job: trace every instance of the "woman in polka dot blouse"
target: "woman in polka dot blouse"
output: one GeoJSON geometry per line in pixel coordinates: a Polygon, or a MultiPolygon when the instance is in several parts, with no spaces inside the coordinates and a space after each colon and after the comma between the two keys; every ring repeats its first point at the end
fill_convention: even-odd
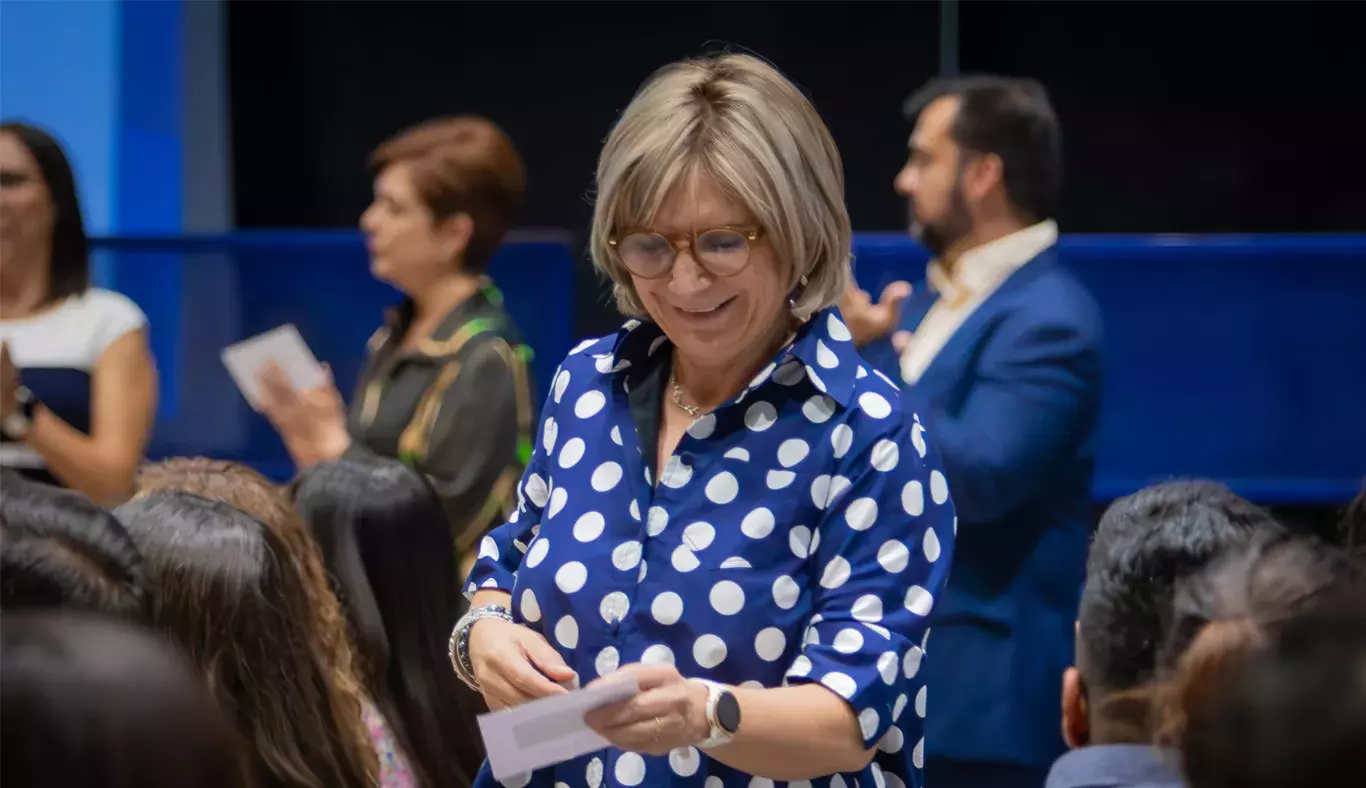
{"type": "MultiPolygon", "coordinates": [[[[770,65],[749,56],[728,55],[667,66],[645,83],[612,131],[600,160],[592,245],[595,264],[613,279],[618,307],[631,318],[617,334],[583,343],[566,358],[554,379],[515,515],[485,539],[469,582],[473,608],[452,637],[458,669],[497,709],[630,672],[640,684],[636,698],[589,713],[588,721],[613,747],[505,782],[509,788],[687,785],[702,788],[772,788],[777,782],[837,788],[899,788],[920,783],[925,692],[918,677],[931,607],[948,574],[955,521],[947,487],[918,420],[902,410],[896,386],[863,364],[833,304],[850,281],[850,223],[844,206],[842,169],[832,138],[806,97],[770,65]]],[[[476,785],[496,786],[486,765],[476,785]]]]}

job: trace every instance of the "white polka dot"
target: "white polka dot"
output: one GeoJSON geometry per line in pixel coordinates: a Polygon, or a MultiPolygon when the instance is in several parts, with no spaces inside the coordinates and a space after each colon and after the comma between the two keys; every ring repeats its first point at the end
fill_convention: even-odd
{"type": "Polygon", "coordinates": [[[521,599],[521,614],[524,620],[531,623],[539,622],[541,615],[541,611],[537,600],[532,589],[528,588],[524,590],[521,599]]]}
{"type": "Polygon", "coordinates": [[[640,660],[642,664],[646,665],[667,664],[675,664],[674,654],[670,648],[662,644],[656,644],[645,649],[640,660]]]}
{"type": "Polygon", "coordinates": [[[922,737],[917,743],[912,754],[912,761],[915,768],[919,769],[923,769],[924,765],[924,738],[922,737]]]}
{"type": "Polygon", "coordinates": [[[593,758],[588,765],[586,772],[586,780],[589,788],[600,788],[602,781],[604,772],[602,760],[598,758],[593,758]]]}
{"type": "Polygon", "coordinates": [[[796,677],[803,677],[808,676],[813,667],[809,658],[804,655],[798,655],[794,660],[791,666],[786,673],[786,675],[796,677]]]}
{"type": "Polygon", "coordinates": [[[776,408],[768,402],[758,402],[748,407],[744,419],[746,425],[751,431],[760,432],[768,429],[776,422],[777,414],[776,408]]]}
{"type": "Polygon", "coordinates": [[[855,620],[866,623],[875,623],[881,621],[883,614],[883,606],[880,597],[875,594],[866,594],[858,598],[854,603],[851,610],[851,615],[855,620]]]}
{"type": "Polygon", "coordinates": [[[566,649],[573,649],[577,646],[579,634],[579,629],[576,621],[570,616],[564,616],[555,624],[554,632],[556,640],[566,649]]]}
{"type": "Polygon", "coordinates": [[[834,504],[841,496],[851,488],[852,484],[850,480],[842,476],[831,476],[828,497],[826,503],[827,506],[834,504]]]}
{"type": "Polygon", "coordinates": [[[775,516],[768,508],[760,507],[747,514],[741,524],[741,532],[751,539],[762,539],[771,533],[775,525],[775,516]]]}
{"type": "Polygon", "coordinates": [[[867,708],[862,711],[858,717],[861,732],[865,741],[872,738],[876,732],[880,721],[879,716],[875,709],[871,708],[867,708]]]}
{"type": "Polygon", "coordinates": [[[691,777],[699,770],[701,761],[700,754],[696,748],[689,746],[672,750],[668,757],[670,766],[675,773],[682,777],[691,777]]]}
{"type": "MultiPolygon", "coordinates": [[[[842,776],[836,774],[831,777],[829,785],[829,788],[847,788],[847,783],[842,776]]],[[[858,786],[854,787],[858,788],[858,786]]]]}
{"type": "Polygon", "coordinates": [[[922,685],[917,694],[915,700],[915,711],[918,717],[923,719],[926,715],[927,695],[927,686],[922,685]]]}
{"type": "Polygon", "coordinates": [[[483,581],[480,587],[483,588],[498,588],[498,579],[495,577],[490,577],[483,581]]]}
{"type": "Polygon", "coordinates": [[[686,545],[680,545],[673,552],[671,556],[671,563],[675,570],[682,573],[691,572],[700,566],[700,562],[693,551],[689,549],[686,545]]]}
{"type": "Polygon", "coordinates": [[[602,410],[606,402],[605,396],[597,390],[590,390],[579,397],[575,405],[574,412],[579,419],[588,419],[602,410]]]}
{"type": "Polygon", "coordinates": [[[707,778],[704,784],[704,788],[724,788],[724,781],[720,778],[713,775],[707,778]]]}
{"type": "Polygon", "coordinates": [[[868,373],[865,367],[859,366],[856,372],[856,379],[861,379],[867,377],[868,373]]]}
{"type": "MultiPolygon", "coordinates": [[[[890,754],[894,754],[900,751],[904,745],[904,734],[901,729],[893,725],[889,728],[884,736],[879,743],[878,748],[882,751],[890,754]]],[[[889,788],[894,784],[889,782],[889,788]]]]}
{"type": "Polygon", "coordinates": [[[570,373],[566,370],[562,370],[557,376],[554,383],[554,400],[556,403],[560,402],[570,381],[570,373]]]}
{"type": "Polygon", "coordinates": [[[846,654],[853,654],[857,652],[862,648],[864,641],[862,634],[857,629],[846,628],[838,632],[832,644],[835,649],[841,653],[846,654]]]}
{"type": "Polygon", "coordinates": [[[913,479],[904,486],[901,497],[903,507],[907,514],[913,517],[918,517],[924,513],[924,492],[922,482],[913,479]]]}
{"type": "Polygon", "coordinates": [[[897,467],[899,460],[899,449],[894,442],[885,439],[878,442],[874,447],[871,453],[871,464],[877,470],[883,472],[889,472],[897,467]]]}
{"type": "Polygon", "coordinates": [[[636,568],[640,563],[642,555],[642,544],[637,541],[629,541],[619,544],[612,552],[613,565],[620,571],[629,571],[636,568]]]}
{"type": "Polygon", "coordinates": [[[933,606],[933,597],[927,590],[918,585],[913,585],[906,594],[905,607],[911,612],[923,617],[929,615],[933,606]]]}
{"type": "Polygon", "coordinates": [[[533,473],[527,479],[525,486],[525,493],[527,498],[538,508],[546,505],[549,494],[548,488],[544,479],[538,474],[533,473]]]}
{"type": "Polygon", "coordinates": [[[715,667],[723,662],[727,654],[727,648],[725,642],[715,635],[707,634],[696,639],[693,648],[693,657],[699,666],[709,669],[715,667]]]}
{"type": "Polygon", "coordinates": [[[780,385],[789,387],[795,385],[803,379],[804,375],[804,366],[799,362],[794,360],[784,364],[774,371],[772,376],[774,381],[780,385]]]}
{"type": "Polygon", "coordinates": [[[808,456],[810,449],[806,441],[796,438],[785,440],[780,446],[777,455],[779,463],[785,468],[790,468],[799,463],[808,456]]]}
{"type": "Polygon", "coordinates": [[[721,505],[729,503],[735,499],[739,491],[737,479],[734,475],[728,472],[722,472],[708,481],[705,491],[707,499],[716,504],[721,505]]]}
{"type": "Polygon", "coordinates": [[[605,528],[605,517],[596,511],[590,511],[578,518],[573,527],[573,535],[579,542],[591,542],[600,536],[605,528]]]}
{"type": "Polygon", "coordinates": [[[681,618],[683,610],[683,599],[676,593],[669,590],[658,595],[653,601],[651,607],[651,614],[658,623],[665,625],[671,625],[677,623],[681,618]]]}
{"type": "Polygon", "coordinates": [[[900,391],[900,386],[888,376],[879,370],[874,370],[875,374],[884,381],[896,391],[900,391]]]}
{"type": "Polygon", "coordinates": [[[614,672],[618,669],[620,661],[620,655],[618,651],[615,647],[609,646],[600,651],[595,660],[595,668],[599,676],[605,676],[614,672]]]}
{"type": "Polygon", "coordinates": [[[776,363],[770,363],[751,380],[747,388],[753,389],[763,384],[773,372],[776,366],[776,363]]]}
{"type": "Polygon", "coordinates": [[[691,467],[683,462],[678,456],[674,454],[666,463],[664,471],[661,475],[661,483],[672,489],[680,489],[690,481],[693,472],[691,467]]]}
{"type": "Polygon", "coordinates": [[[890,632],[885,627],[872,623],[863,622],[861,626],[877,634],[885,639],[890,640],[890,632]]]}
{"type": "Polygon", "coordinates": [[[575,561],[564,564],[556,573],[555,581],[560,590],[566,593],[574,593],[581,589],[587,580],[587,569],[583,563],[575,561]]]}
{"type": "Polygon", "coordinates": [[[956,538],[958,530],[958,519],[956,515],[953,519],[953,533],[956,538]]]}
{"type": "Polygon", "coordinates": [[[909,560],[909,551],[903,542],[899,540],[888,540],[879,549],[877,559],[880,565],[887,571],[894,574],[899,573],[905,569],[909,560]]]}
{"type": "Polygon", "coordinates": [[[501,556],[496,541],[490,536],[485,536],[481,541],[480,550],[477,558],[490,558],[496,561],[501,556]]]}
{"type": "Polygon", "coordinates": [[[696,522],[686,527],[683,532],[684,543],[691,549],[695,551],[703,550],[712,544],[715,536],[715,530],[710,524],[703,522],[696,522]]]}
{"type": "Polygon", "coordinates": [[[586,444],[582,439],[577,437],[566,442],[559,452],[558,459],[558,463],[561,468],[567,469],[571,468],[578,463],[585,453],[586,444]]]}
{"type": "Polygon", "coordinates": [[[839,424],[831,431],[831,440],[835,459],[842,459],[847,453],[852,446],[853,436],[853,430],[846,424],[839,424]]]}
{"type": "Polygon", "coordinates": [[[898,665],[898,660],[895,652],[888,651],[880,655],[876,663],[878,671],[884,683],[890,686],[895,683],[897,677],[898,665]]]}
{"type": "Polygon", "coordinates": [[[568,494],[564,488],[557,488],[552,493],[549,500],[548,517],[552,518],[559,514],[563,509],[567,502],[568,494]]]}
{"type": "Polygon", "coordinates": [[[618,757],[614,772],[618,782],[626,786],[638,786],[644,779],[646,768],[644,759],[639,754],[632,752],[623,752],[618,757]]]}
{"type": "Polygon", "coordinates": [[[876,522],[878,510],[876,501],[872,498],[860,498],[851,502],[846,508],[844,514],[848,526],[855,531],[864,531],[870,528],[876,522]]]}
{"type": "Polygon", "coordinates": [[[943,474],[937,470],[931,471],[930,482],[930,489],[931,497],[935,504],[943,504],[948,498],[949,493],[947,483],[943,474]]]}
{"type": "Polygon", "coordinates": [[[839,341],[849,341],[852,337],[847,327],[833,312],[827,315],[827,332],[832,339],[839,341]]]}
{"type": "Polygon", "coordinates": [[[835,589],[844,585],[849,579],[851,572],[851,566],[845,558],[837,555],[827,564],[820,581],[822,587],[828,589],[835,589]]]}
{"type": "Polygon", "coordinates": [[[802,407],[802,411],[808,420],[814,424],[823,424],[833,415],[835,408],[835,401],[826,395],[817,395],[807,400],[802,407]]]}
{"type": "Polygon", "coordinates": [[[760,777],[753,777],[748,784],[747,788],[775,788],[775,784],[774,781],[768,778],[760,777]]]}
{"type": "Polygon", "coordinates": [[[895,700],[892,712],[893,718],[893,722],[899,720],[905,709],[908,703],[908,698],[905,694],[901,694],[895,700]]]}
{"type": "Polygon", "coordinates": [[[633,520],[640,521],[641,519],[641,515],[638,501],[633,499],[628,508],[629,515],[633,520]]]}
{"type": "Polygon", "coordinates": [[[597,338],[590,338],[582,341],[570,351],[569,355],[575,355],[598,343],[601,339],[597,338]]]}
{"type": "Polygon", "coordinates": [[[818,375],[814,367],[806,367],[805,371],[808,378],[816,389],[823,394],[826,393],[827,389],[826,385],[818,375]]]}
{"type": "Polygon", "coordinates": [[[775,580],[772,587],[773,598],[776,605],[785,610],[793,608],[799,599],[801,587],[790,576],[782,575],[775,580]]]}
{"type": "Polygon", "coordinates": [[[757,655],[766,662],[774,662],[782,656],[786,646],[786,637],[781,629],[774,627],[769,627],[760,631],[755,640],[755,647],[757,655]]]}
{"type": "Polygon", "coordinates": [[[918,454],[923,459],[927,453],[927,446],[924,437],[924,429],[921,425],[917,424],[912,428],[912,443],[918,454]]]}
{"type": "Polygon", "coordinates": [[[923,540],[922,545],[925,556],[928,561],[932,563],[936,561],[941,554],[941,545],[937,536],[933,528],[927,528],[923,540]]]}
{"type": "Polygon", "coordinates": [[[822,368],[829,369],[833,369],[839,366],[839,360],[837,356],[823,341],[818,339],[817,342],[817,362],[822,368]]]}
{"type": "Polygon", "coordinates": [[[553,417],[548,417],[543,426],[543,445],[546,452],[548,453],[552,451],[556,443],[558,434],[558,426],[553,417]]]}
{"type": "Polygon", "coordinates": [[[607,492],[614,488],[620,481],[623,474],[622,467],[614,462],[605,462],[594,471],[591,480],[592,487],[599,492],[607,492]]]}
{"type": "Polygon", "coordinates": [[[712,414],[705,414],[691,425],[688,430],[689,435],[696,439],[705,439],[711,436],[715,429],[716,423],[716,417],[712,414]]]}
{"type": "Polygon", "coordinates": [[[644,582],[647,572],[648,563],[642,561],[639,566],[637,581],[638,584],[644,582]]]}
{"type": "Polygon", "coordinates": [[[808,557],[811,543],[811,532],[806,526],[794,526],[789,533],[789,545],[791,550],[798,559],[805,559],[808,557]]]}
{"type": "Polygon", "coordinates": [[[497,782],[505,788],[524,788],[530,783],[531,777],[531,773],[519,773],[521,774],[510,775],[505,779],[497,782]]]}
{"type": "Polygon", "coordinates": [[[549,547],[548,539],[538,537],[530,547],[524,564],[529,568],[534,568],[542,562],[548,553],[549,547]]]}
{"type": "Polygon", "coordinates": [[[606,595],[600,604],[599,611],[601,616],[609,625],[623,620],[629,610],[629,598],[624,592],[615,591],[606,595]]]}
{"type": "Polygon", "coordinates": [[[665,530],[668,520],[668,516],[667,511],[658,506],[653,506],[648,510],[647,517],[647,535],[650,537],[657,537],[665,530]]]}
{"type": "Polygon", "coordinates": [[[920,668],[924,651],[918,646],[912,645],[904,656],[902,665],[904,674],[907,679],[912,679],[917,675],[920,668]]]}
{"type": "Polygon", "coordinates": [[[766,484],[770,489],[775,490],[784,489],[792,484],[795,479],[795,473],[788,471],[773,470],[768,472],[766,480],[766,484]]]}
{"type": "Polygon", "coordinates": [[[723,569],[748,569],[753,567],[745,558],[737,556],[733,556],[724,560],[720,566],[723,569]]]}
{"type": "Polygon", "coordinates": [[[748,462],[750,459],[750,454],[746,449],[738,447],[725,452],[724,457],[731,459],[748,462]]]}
{"type": "Polygon", "coordinates": [[[652,356],[667,340],[667,336],[660,335],[653,340],[648,348],[647,355],[652,356]]]}
{"type": "Polygon", "coordinates": [[[882,419],[887,417],[891,412],[891,405],[883,396],[875,392],[866,392],[859,397],[859,405],[866,414],[875,419],[882,419]]]}
{"type": "Polygon", "coordinates": [[[857,685],[853,678],[841,672],[831,672],[824,675],[821,679],[821,683],[835,691],[843,697],[847,699],[851,699],[857,690],[857,685]]]}
{"type": "Polygon", "coordinates": [[[610,354],[603,354],[595,356],[595,367],[600,374],[608,374],[612,372],[614,364],[614,357],[610,354]]]}
{"type": "Polygon", "coordinates": [[[744,594],[740,586],[733,581],[725,580],[715,584],[710,593],[710,601],[712,606],[718,613],[728,616],[737,614],[744,607],[744,594]]]}
{"type": "Polygon", "coordinates": [[[811,498],[814,505],[820,509],[824,509],[830,496],[830,487],[831,477],[823,474],[818,476],[813,480],[811,488],[811,498]]]}

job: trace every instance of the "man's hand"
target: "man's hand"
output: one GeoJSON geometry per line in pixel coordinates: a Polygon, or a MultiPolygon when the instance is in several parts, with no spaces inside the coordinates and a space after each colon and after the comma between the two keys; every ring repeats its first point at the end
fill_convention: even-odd
{"type": "Polygon", "coordinates": [[[886,286],[882,292],[879,301],[874,304],[869,293],[852,285],[840,301],[840,311],[856,345],[861,347],[891,334],[899,322],[901,303],[913,293],[911,284],[904,281],[897,281],[886,286]]]}

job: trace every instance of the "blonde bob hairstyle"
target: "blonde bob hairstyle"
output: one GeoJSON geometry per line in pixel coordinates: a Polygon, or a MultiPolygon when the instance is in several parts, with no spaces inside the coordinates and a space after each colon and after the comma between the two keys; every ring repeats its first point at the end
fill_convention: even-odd
{"type": "Polygon", "coordinates": [[[851,280],[851,226],[844,200],[844,179],[840,155],[827,127],[804,94],[773,66],[751,55],[726,54],[674,63],[655,72],[633,98],[607,139],[596,170],[597,194],[591,236],[591,253],[595,267],[612,280],[616,306],[626,316],[649,319],[630,275],[608,242],[614,233],[632,227],[650,227],[672,187],[695,175],[707,178],[755,217],[765,230],[764,242],[773,244],[779,260],[788,265],[793,314],[802,320],[839,300],[851,280]]]}

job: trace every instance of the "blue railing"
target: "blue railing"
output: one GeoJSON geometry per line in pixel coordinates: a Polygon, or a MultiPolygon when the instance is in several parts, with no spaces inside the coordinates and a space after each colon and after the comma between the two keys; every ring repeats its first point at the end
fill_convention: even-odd
{"type": "MultiPolygon", "coordinates": [[[[1066,236],[1059,245],[1064,261],[1092,291],[1103,308],[1106,332],[1106,387],[1095,494],[1102,501],[1171,475],[1221,478],[1244,494],[1268,502],[1337,502],[1351,497],[1366,474],[1366,236],[1066,236]]],[[[365,248],[355,231],[245,232],[222,236],[104,238],[97,240],[99,280],[134,297],[148,313],[162,380],[162,405],[152,454],[202,453],[244,460],[278,477],[290,472],[285,453],[268,425],[244,404],[218,358],[222,346],[285,322],[295,323],[316,354],[331,365],[346,394],[357,374],[365,342],[397,294],[369,277],[365,248]]],[[[574,343],[575,272],[585,257],[565,232],[517,234],[490,267],[535,354],[534,373],[541,397],[559,360],[574,343]]],[[[870,233],[856,238],[856,273],[861,284],[874,291],[896,278],[919,279],[926,253],[902,234],[870,233]]]]}

